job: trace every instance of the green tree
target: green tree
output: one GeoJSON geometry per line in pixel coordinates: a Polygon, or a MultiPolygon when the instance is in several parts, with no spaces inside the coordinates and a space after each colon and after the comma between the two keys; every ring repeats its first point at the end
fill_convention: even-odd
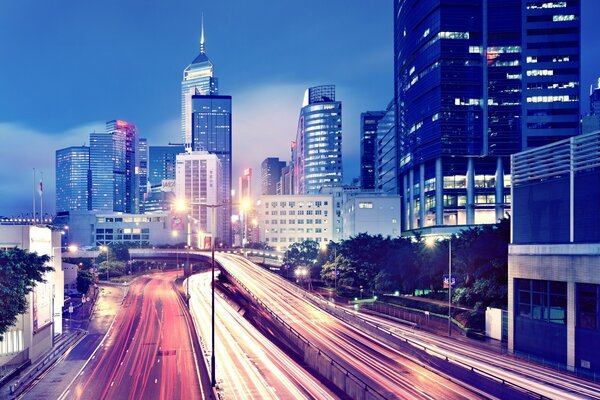
{"type": "Polygon", "coordinates": [[[126,263],[119,261],[115,261],[109,260],[111,261],[104,261],[98,265],[98,275],[101,279],[105,279],[107,274],[107,267],[108,269],[108,273],[110,277],[121,276],[126,274],[127,268],[126,263]]]}
{"type": "Polygon", "coordinates": [[[313,266],[317,258],[319,251],[319,246],[317,242],[312,240],[304,240],[306,241],[294,243],[290,245],[284,255],[283,262],[286,267],[291,268],[299,266],[313,266]]]}
{"type": "Polygon", "coordinates": [[[86,269],[79,269],[77,276],[77,290],[81,293],[85,294],[88,292],[89,288],[94,282],[95,278],[93,273],[86,269]]]}
{"type": "Polygon", "coordinates": [[[44,278],[44,274],[53,270],[53,268],[45,264],[51,259],[46,255],[40,256],[35,253],[31,253],[25,250],[17,248],[6,250],[0,250],[0,334],[4,333],[11,326],[15,323],[18,315],[27,312],[27,294],[31,292],[37,283],[45,282],[44,278]]]}

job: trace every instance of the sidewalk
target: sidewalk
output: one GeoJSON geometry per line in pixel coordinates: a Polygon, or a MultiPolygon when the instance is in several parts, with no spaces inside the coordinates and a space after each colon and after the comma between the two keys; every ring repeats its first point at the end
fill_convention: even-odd
{"type": "MultiPolygon", "coordinates": [[[[43,365],[39,366],[44,360],[28,369],[0,390],[0,398],[15,399],[17,395],[29,399],[38,399],[43,400],[59,398],[65,390],[79,373],[100,343],[111,325],[120,308],[126,292],[123,287],[104,286],[102,291],[99,285],[98,296],[88,318],[78,318],[71,321],[73,330],[71,334],[66,334],[59,338],[51,353],[52,357],[48,358],[43,365]],[[15,393],[11,394],[10,387],[18,382],[19,380],[20,385],[15,393]],[[77,337],[76,341],[65,342],[70,337],[77,337]],[[86,326],[87,332],[78,326],[86,326]],[[61,348],[58,342],[65,343],[61,348]]],[[[77,316],[74,311],[73,317],[77,316]]]]}

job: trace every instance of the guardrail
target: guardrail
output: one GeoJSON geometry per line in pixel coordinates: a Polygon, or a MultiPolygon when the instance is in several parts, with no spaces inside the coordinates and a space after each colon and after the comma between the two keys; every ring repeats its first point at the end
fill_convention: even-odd
{"type": "MultiPolygon", "coordinates": [[[[365,399],[384,400],[388,398],[366,382],[360,377],[346,368],[313,343],[307,339],[273,311],[261,300],[243,283],[226,269],[226,267],[221,266],[223,270],[227,272],[229,276],[253,298],[255,302],[267,312],[279,323],[301,341],[307,348],[312,349],[316,356],[325,357],[330,365],[342,372],[343,375],[351,379],[357,383],[365,393],[365,399]]],[[[340,388],[340,382],[328,377],[336,386],[342,390],[347,391],[346,385],[340,388]]],[[[335,377],[333,371],[330,376],[335,377]]],[[[312,366],[318,370],[318,367],[312,366]]]]}

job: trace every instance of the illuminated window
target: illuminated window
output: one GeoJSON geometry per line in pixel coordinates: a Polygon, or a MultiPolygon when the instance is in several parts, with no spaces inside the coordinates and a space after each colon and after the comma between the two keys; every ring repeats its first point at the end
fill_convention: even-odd
{"type": "Polygon", "coordinates": [[[372,209],[373,207],[373,203],[371,202],[359,202],[359,208],[362,209],[372,209]]]}

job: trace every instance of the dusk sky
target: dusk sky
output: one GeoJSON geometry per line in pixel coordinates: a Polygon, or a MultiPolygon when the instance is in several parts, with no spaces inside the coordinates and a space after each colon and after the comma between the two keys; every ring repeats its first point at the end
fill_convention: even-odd
{"type": "MultiPolygon", "coordinates": [[[[393,96],[393,4],[391,0],[267,1],[174,1],[108,0],[97,2],[58,0],[53,2],[0,0],[0,160],[0,217],[31,211],[32,167],[44,171],[44,202],[46,211],[54,212],[54,151],[60,148],[89,143],[89,132],[104,131],[105,121],[120,118],[137,124],[141,137],[147,137],[151,146],[180,141],[180,86],[183,69],[198,55],[201,13],[205,22],[206,53],[214,63],[220,94],[233,95],[233,154],[235,179],[249,165],[257,178],[260,174],[260,163],[266,156],[277,156],[289,161],[289,143],[295,136],[298,114],[306,87],[321,84],[336,84],[337,99],[343,101],[343,135],[344,175],[347,182],[359,174],[359,117],[361,111],[383,109],[393,96]]],[[[582,112],[588,112],[588,86],[600,76],[600,45],[595,24],[600,16],[600,0],[582,0],[582,112]]],[[[255,179],[255,194],[259,193],[259,180],[255,179]]]]}

